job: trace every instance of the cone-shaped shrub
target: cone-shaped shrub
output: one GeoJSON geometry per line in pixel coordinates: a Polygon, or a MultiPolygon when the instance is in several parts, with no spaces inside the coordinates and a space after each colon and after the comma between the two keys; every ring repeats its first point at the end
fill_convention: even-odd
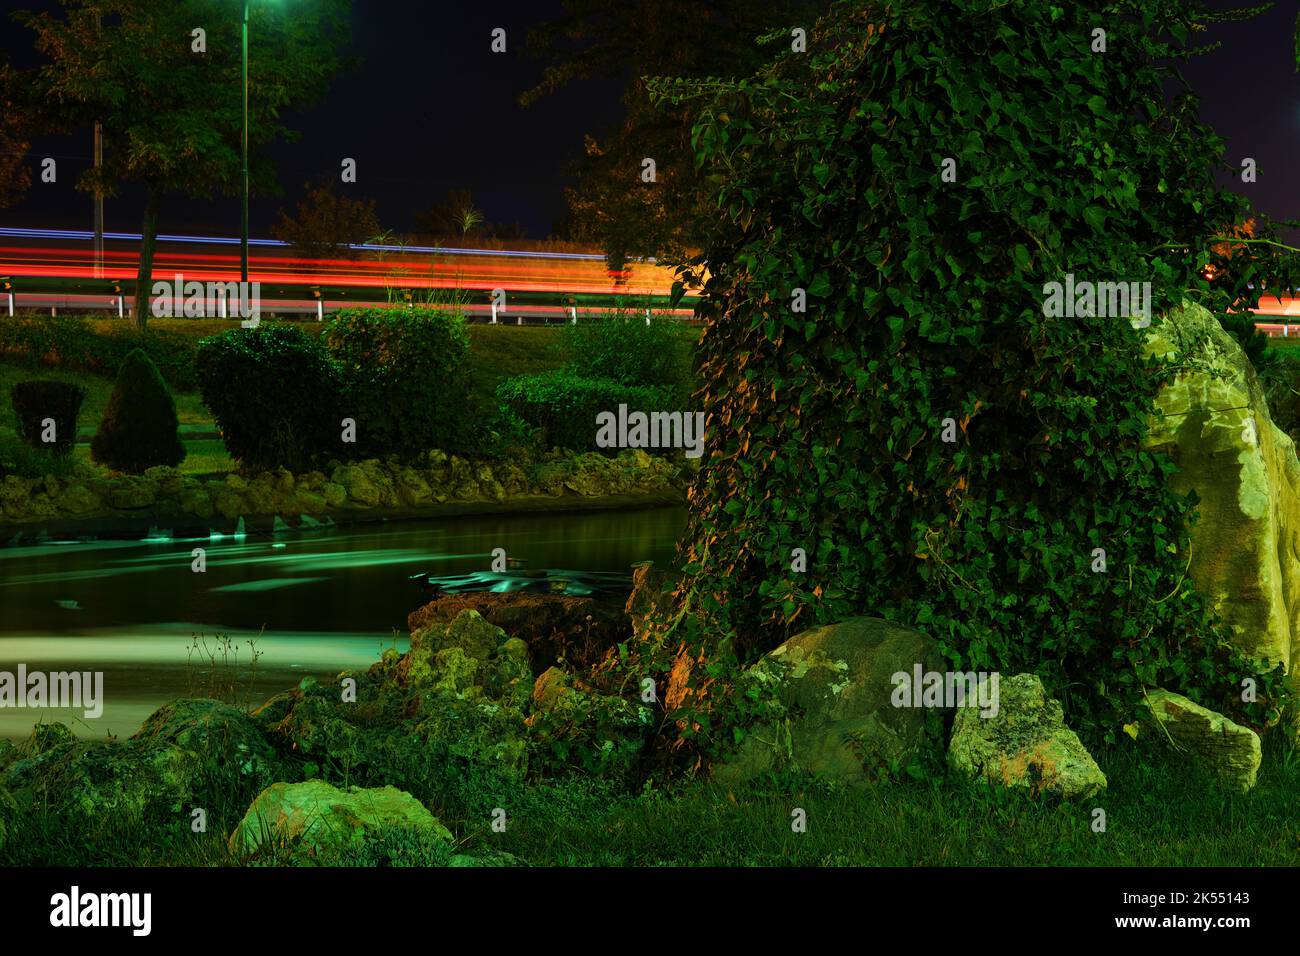
{"type": "Polygon", "coordinates": [[[93,460],[119,471],[139,474],[154,466],[176,466],[184,459],[186,452],[177,434],[178,419],[174,400],[155,365],[143,351],[137,349],[128,354],[119,369],[115,385],[98,430],[92,441],[91,452],[93,460]]]}

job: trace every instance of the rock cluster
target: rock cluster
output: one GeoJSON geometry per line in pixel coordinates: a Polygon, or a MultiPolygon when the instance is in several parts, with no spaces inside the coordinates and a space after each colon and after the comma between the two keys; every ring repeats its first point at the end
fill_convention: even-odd
{"type": "Polygon", "coordinates": [[[514,498],[667,494],[681,492],[690,472],[679,460],[651,456],[641,451],[624,451],[615,458],[595,453],[567,456],[554,453],[535,460],[472,461],[433,450],[417,465],[370,460],[338,464],[328,470],[295,475],[284,469],[247,476],[236,473],[206,477],[182,475],[176,468],[155,467],[138,476],[107,475],[84,468],[70,477],[23,478],[9,474],[0,480],[0,521],[14,524],[62,518],[80,518],[136,514],[233,522],[241,516],[324,515],[334,512],[379,509],[417,509],[449,503],[499,502],[514,498]]]}

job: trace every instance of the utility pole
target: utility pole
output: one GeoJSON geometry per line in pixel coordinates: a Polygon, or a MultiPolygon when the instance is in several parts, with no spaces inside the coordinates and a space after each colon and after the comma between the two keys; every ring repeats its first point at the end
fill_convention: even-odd
{"type": "MultiPolygon", "coordinates": [[[[94,277],[101,280],[104,276],[104,241],[103,237],[104,221],[104,205],[102,189],[97,186],[95,193],[94,226],[94,277]]],[[[93,147],[94,165],[97,175],[103,164],[102,142],[102,123],[97,120],[94,125],[94,134],[93,147]]]]}

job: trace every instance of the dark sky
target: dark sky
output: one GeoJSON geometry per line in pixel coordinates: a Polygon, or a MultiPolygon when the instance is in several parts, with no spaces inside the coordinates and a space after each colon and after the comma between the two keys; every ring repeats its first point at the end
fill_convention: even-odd
{"type": "MultiPolygon", "coordinates": [[[[252,235],[266,236],[278,208],[295,206],[304,182],[328,174],[337,180],[343,156],[357,159],[359,194],[376,201],[381,226],[401,231],[413,228],[413,217],[444,197],[449,190],[467,188],[491,221],[520,222],[529,236],[544,238],[565,208],[562,192],[570,165],[581,156],[584,131],[598,132],[616,122],[621,112],[618,89],[608,83],[593,82],[562,91],[526,109],[518,106],[518,95],[541,79],[541,67],[523,48],[528,29],[559,15],[561,0],[353,0],[353,49],[362,62],[356,70],[338,76],[325,102],[306,113],[289,115],[287,124],[302,131],[300,141],[272,149],[284,195],[251,200],[252,235]],[[499,26],[507,29],[507,54],[490,53],[491,30],[499,26]]],[[[92,156],[90,132],[79,137],[39,142],[35,152],[69,158],[69,176],[61,159],[57,184],[34,183],[22,204],[0,212],[0,225],[91,228],[92,202],[71,185],[92,156]]],[[[161,213],[160,232],[205,229],[239,235],[239,200],[190,201],[169,196],[161,213]]],[[[57,3],[0,1],[0,45],[16,65],[33,65],[29,30],[8,20],[14,9],[54,9],[57,3]]],[[[144,199],[137,190],[106,203],[106,229],[138,232],[144,199]]],[[[240,0],[230,0],[231,17],[239,18],[240,0]]]]}
{"type": "MultiPolygon", "coordinates": [[[[295,203],[303,182],[327,173],[336,177],[343,155],[358,159],[360,192],[377,201],[381,225],[400,231],[412,228],[414,216],[455,188],[468,188],[492,221],[520,221],[529,236],[545,237],[564,209],[562,190],[570,164],[581,155],[583,132],[600,132],[620,115],[619,91],[613,84],[594,82],[562,92],[527,109],[517,106],[517,95],[537,81],[541,68],[523,49],[527,28],[557,16],[561,0],[354,0],[352,51],[363,60],[357,71],[339,77],[325,103],[289,121],[303,131],[301,141],[274,149],[284,196],[253,198],[252,233],[265,236],[278,208],[295,203]],[[490,30],[505,26],[511,50],[504,56],[489,53],[490,30]]],[[[1203,115],[1226,139],[1230,158],[1254,157],[1259,165],[1259,182],[1249,186],[1229,176],[1223,181],[1248,194],[1262,210],[1278,218],[1300,217],[1300,177],[1296,173],[1296,149],[1300,142],[1300,79],[1294,70],[1293,9],[1283,4],[1254,21],[1216,27],[1224,49],[1185,65],[1185,73],[1203,101],[1203,115]]],[[[61,176],[58,185],[34,184],[23,204],[0,213],[0,224],[91,228],[91,201],[72,189],[73,175],[61,176]]],[[[238,235],[238,200],[190,201],[171,197],[163,208],[163,232],[200,231],[238,235]]],[[[25,3],[0,2],[0,44],[20,66],[31,62],[29,32],[7,20],[11,9],[55,6],[31,0],[25,3]]],[[[130,190],[107,205],[108,229],[138,231],[142,201],[130,190]]],[[[67,156],[77,172],[90,158],[90,135],[37,144],[38,154],[67,156]]],[[[229,0],[233,17],[238,17],[239,0],[229,0]]]]}

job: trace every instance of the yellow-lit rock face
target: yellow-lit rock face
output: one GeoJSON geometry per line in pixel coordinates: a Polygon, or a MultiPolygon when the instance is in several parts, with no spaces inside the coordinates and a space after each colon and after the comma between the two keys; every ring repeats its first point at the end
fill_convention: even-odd
{"type": "Polygon", "coordinates": [[[1171,483],[1180,494],[1195,491],[1200,498],[1189,573],[1193,583],[1235,633],[1235,647],[1255,658],[1284,663],[1291,673],[1300,654],[1300,542],[1300,465],[1292,439],[1272,422],[1260,384],[1242,349],[1206,309],[1187,304],[1153,324],[1147,343],[1148,350],[1187,367],[1157,395],[1156,405],[1164,417],[1155,416],[1145,447],[1167,452],[1180,468],[1171,483]]]}

